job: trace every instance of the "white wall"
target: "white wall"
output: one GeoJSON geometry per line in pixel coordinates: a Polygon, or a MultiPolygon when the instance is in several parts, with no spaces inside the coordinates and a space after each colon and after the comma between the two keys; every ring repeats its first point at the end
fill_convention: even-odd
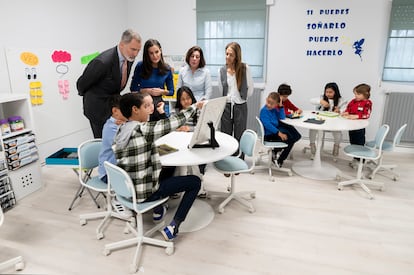
{"type": "MultiPolygon", "coordinates": [[[[104,50],[117,44],[122,32],[128,27],[126,0],[90,0],[86,1],[78,0],[69,1],[55,0],[46,0],[30,1],[18,0],[12,1],[0,0],[0,93],[28,93],[28,91],[12,91],[9,79],[14,77],[19,72],[7,70],[7,66],[5,54],[6,49],[27,49],[35,52],[40,49],[65,49],[71,51],[84,51],[88,53],[104,50]]],[[[93,136],[92,135],[88,122],[82,115],[82,104],[81,97],[77,96],[75,84],[78,75],[73,75],[70,80],[71,86],[71,99],[75,104],[65,107],[60,99],[55,104],[62,104],[61,110],[48,108],[51,99],[50,95],[58,93],[56,82],[48,83],[47,78],[49,74],[42,79],[45,104],[35,108],[35,126],[40,136],[45,137],[40,139],[48,142],[38,142],[41,160],[61,147],[75,147],[82,141],[93,136]],[[54,123],[69,124],[78,124],[78,128],[62,137],[56,137],[51,133],[45,133],[45,131],[53,131],[54,123]],[[48,123],[55,119],[59,122],[48,123]]],[[[80,63],[78,58],[72,61],[80,63]]]]}
{"type": "MultiPolygon", "coordinates": [[[[388,29],[391,0],[312,0],[274,0],[269,11],[268,67],[265,86],[265,94],[276,89],[279,84],[286,82],[293,87],[292,102],[305,109],[310,108],[308,98],[320,95],[326,82],[334,81],[338,83],[344,98],[352,98],[352,88],[363,81],[372,86],[372,97],[374,108],[367,136],[371,138],[381,122],[381,115],[384,102],[383,90],[413,90],[413,85],[380,82],[388,29]],[[343,49],[343,55],[339,57],[306,57],[306,49],[313,46],[308,41],[309,35],[337,35],[338,32],[341,40],[331,47],[343,49]],[[315,31],[308,31],[305,24],[319,20],[323,21],[346,22],[346,28],[339,32],[315,31]],[[346,16],[321,17],[315,15],[322,9],[348,8],[351,12],[346,16]],[[354,53],[350,43],[361,38],[365,38],[362,62],[354,53]],[[308,9],[314,10],[314,16],[305,15],[308,9]]],[[[196,23],[195,0],[154,1],[122,0],[74,0],[69,2],[60,0],[16,1],[0,0],[0,50],[0,93],[10,93],[9,75],[3,49],[10,48],[54,48],[101,51],[115,45],[124,29],[131,27],[140,33],[144,41],[149,38],[157,38],[161,43],[165,54],[184,54],[188,48],[196,43],[196,23]]],[[[45,144],[41,144],[41,158],[62,147],[76,146],[80,141],[92,136],[86,118],[79,122],[79,131],[64,137],[53,139],[45,144]]],[[[79,97],[79,107],[72,112],[81,112],[81,101],[79,97]]],[[[318,48],[327,47],[318,45],[318,48]]],[[[56,91],[43,91],[47,93],[56,91]]]]}
{"type": "MultiPolygon", "coordinates": [[[[304,0],[291,1],[287,0],[274,0],[269,11],[269,20],[268,63],[264,95],[277,89],[278,85],[285,82],[292,86],[293,92],[291,99],[295,104],[304,109],[314,108],[309,104],[309,98],[318,96],[323,93],[323,88],[326,83],[332,81],[337,82],[344,98],[349,99],[353,97],[352,89],[357,85],[364,82],[372,86],[371,97],[374,105],[370,124],[367,130],[367,137],[372,139],[382,120],[382,112],[384,104],[384,91],[413,91],[413,84],[381,83],[382,68],[387,41],[388,26],[391,0],[351,0],[347,1],[339,0],[316,0],[312,1],[304,0]],[[309,31],[306,27],[307,23],[320,21],[327,22],[346,22],[346,28],[338,30],[321,30],[309,31]],[[306,50],[312,48],[321,49],[340,49],[344,52],[341,57],[316,56],[306,56],[306,50]],[[321,43],[314,45],[308,42],[309,36],[338,36],[338,43],[321,43]],[[322,16],[318,15],[320,9],[350,9],[347,15],[322,16]],[[354,52],[351,44],[362,38],[366,39],[363,45],[362,60],[354,52]],[[306,10],[314,10],[313,16],[307,16],[306,10]]],[[[159,39],[164,49],[164,53],[171,54],[179,54],[183,53],[196,42],[196,13],[194,9],[196,0],[165,1],[159,0],[144,3],[139,1],[128,0],[128,9],[132,14],[129,18],[130,25],[140,30],[140,26],[146,26],[141,31],[144,40],[151,37],[159,39]],[[157,10],[153,7],[163,7],[157,10]],[[140,12],[150,10],[154,12],[140,12]]],[[[302,132],[305,137],[308,132],[302,132]]]]}

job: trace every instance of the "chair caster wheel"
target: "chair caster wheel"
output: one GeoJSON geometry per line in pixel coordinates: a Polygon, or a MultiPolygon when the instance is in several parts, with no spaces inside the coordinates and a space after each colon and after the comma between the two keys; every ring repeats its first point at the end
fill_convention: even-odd
{"type": "Polygon", "coordinates": [[[249,211],[250,213],[254,213],[255,211],[255,209],[254,208],[250,208],[249,211]]]}
{"type": "Polygon", "coordinates": [[[169,256],[171,256],[174,252],[174,247],[168,247],[166,248],[165,249],[165,253],[169,256]]]}
{"type": "Polygon", "coordinates": [[[254,199],[256,198],[256,194],[255,193],[251,193],[250,196],[253,200],[254,199]]]}
{"type": "Polygon", "coordinates": [[[272,178],[271,176],[270,181],[275,182],[275,178],[273,176],[272,178]]]}
{"type": "Polygon", "coordinates": [[[130,269],[129,267],[130,273],[135,273],[139,270],[138,269],[135,265],[130,265],[130,269]]]}
{"type": "Polygon", "coordinates": [[[18,271],[22,271],[25,267],[25,266],[24,262],[18,262],[20,263],[16,263],[15,266],[15,270],[18,271]]]}
{"type": "Polygon", "coordinates": [[[288,173],[289,176],[293,176],[293,174],[290,170],[288,173]]]}
{"type": "Polygon", "coordinates": [[[393,181],[396,181],[400,178],[397,177],[393,177],[393,181]]]}
{"type": "Polygon", "coordinates": [[[223,212],[224,214],[224,208],[219,208],[218,211],[218,213],[222,214],[223,212]]]}
{"type": "Polygon", "coordinates": [[[80,220],[80,225],[83,226],[87,224],[87,221],[85,220],[80,220]]]}
{"type": "Polygon", "coordinates": [[[111,253],[112,252],[108,249],[104,249],[103,251],[103,255],[106,256],[110,255],[111,253]]]}
{"type": "Polygon", "coordinates": [[[125,227],[123,231],[124,234],[129,234],[130,232],[129,228],[127,227],[125,227]]]}
{"type": "Polygon", "coordinates": [[[97,239],[100,240],[104,238],[104,234],[102,232],[98,232],[100,233],[97,233],[97,239]]]}
{"type": "Polygon", "coordinates": [[[227,191],[230,192],[231,192],[231,187],[227,187],[227,191]]]}
{"type": "Polygon", "coordinates": [[[380,189],[379,189],[381,192],[385,190],[385,187],[380,187],[380,189]]]}
{"type": "Polygon", "coordinates": [[[336,188],[340,191],[342,191],[342,187],[338,187],[336,188]]]}

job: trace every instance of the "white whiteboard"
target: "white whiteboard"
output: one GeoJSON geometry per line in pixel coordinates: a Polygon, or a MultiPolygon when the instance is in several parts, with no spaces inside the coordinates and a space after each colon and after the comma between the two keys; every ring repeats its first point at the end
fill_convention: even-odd
{"type": "Polygon", "coordinates": [[[37,143],[39,144],[71,134],[89,127],[89,121],[83,116],[83,108],[82,97],[78,96],[76,88],[76,81],[83,71],[85,66],[80,63],[81,56],[91,54],[92,52],[80,52],[79,50],[59,49],[19,49],[11,48],[5,50],[6,57],[11,89],[12,94],[30,94],[30,83],[37,81],[41,83],[41,87],[43,103],[39,105],[32,105],[37,143]],[[21,54],[25,52],[33,53],[38,59],[36,66],[29,62],[30,65],[24,63],[21,58],[21,54]],[[52,54],[58,51],[63,51],[70,55],[71,60],[61,61],[52,61],[52,54]],[[68,88],[59,88],[59,84],[68,83],[68,88]],[[36,79],[33,78],[36,73],[36,79]]]}

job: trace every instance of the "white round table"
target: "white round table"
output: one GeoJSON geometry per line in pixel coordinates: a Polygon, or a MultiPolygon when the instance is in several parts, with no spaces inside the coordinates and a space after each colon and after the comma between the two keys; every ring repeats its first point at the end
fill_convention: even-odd
{"type": "Polygon", "coordinates": [[[340,116],[332,117],[318,115],[318,112],[312,111],[303,111],[303,117],[296,119],[292,119],[286,118],[283,123],[296,127],[317,130],[318,132],[317,145],[314,160],[300,161],[293,164],[292,169],[294,172],[304,177],[317,180],[330,180],[335,179],[339,171],[336,167],[326,162],[322,162],[320,154],[321,150],[323,131],[347,131],[360,129],[368,127],[369,121],[366,119],[361,119],[353,120],[344,118],[340,116]],[[323,124],[317,124],[306,122],[305,121],[312,118],[325,120],[323,124]]]}
{"type": "MultiPolygon", "coordinates": [[[[180,132],[174,131],[158,139],[155,143],[157,145],[166,144],[179,150],[177,151],[166,155],[160,156],[160,160],[163,166],[176,166],[181,168],[180,173],[182,174],[187,172],[187,166],[197,167],[197,169],[193,169],[193,171],[198,169],[198,165],[214,162],[233,154],[238,148],[238,141],[233,137],[221,132],[216,132],[216,139],[220,146],[214,149],[210,148],[194,148],[190,149],[188,148],[193,132],[180,132]]],[[[185,221],[180,225],[180,232],[190,232],[202,229],[210,223],[214,218],[214,209],[206,202],[204,200],[196,199],[187,216],[185,221]]],[[[170,200],[169,203],[175,210],[175,205],[178,206],[179,200],[170,200]]]]}

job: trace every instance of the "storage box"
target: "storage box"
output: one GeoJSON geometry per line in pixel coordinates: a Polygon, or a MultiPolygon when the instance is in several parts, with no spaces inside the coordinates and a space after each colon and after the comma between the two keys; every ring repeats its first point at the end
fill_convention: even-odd
{"type": "Polygon", "coordinates": [[[77,153],[77,148],[63,148],[58,151],[47,157],[45,161],[46,165],[79,165],[77,153]]]}

